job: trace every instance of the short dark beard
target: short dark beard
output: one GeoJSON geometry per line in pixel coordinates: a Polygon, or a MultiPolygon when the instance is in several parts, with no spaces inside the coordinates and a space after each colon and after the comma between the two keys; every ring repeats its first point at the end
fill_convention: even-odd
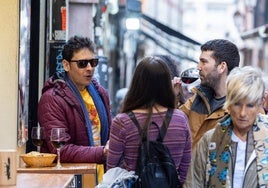
{"type": "Polygon", "coordinates": [[[217,88],[220,82],[220,78],[221,78],[220,74],[212,75],[213,74],[208,74],[203,82],[201,82],[201,85],[204,87],[208,87],[213,89],[214,91],[216,87],[217,88]]]}

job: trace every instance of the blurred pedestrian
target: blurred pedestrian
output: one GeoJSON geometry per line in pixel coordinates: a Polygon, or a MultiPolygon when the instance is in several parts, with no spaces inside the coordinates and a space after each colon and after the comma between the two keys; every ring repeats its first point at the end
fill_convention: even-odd
{"type": "Polygon", "coordinates": [[[155,57],[159,57],[160,58],[167,64],[169,69],[170,69],[171,77],[171,78],[178,77],[180,74],[180,69],[178,65],[180,63],[176,62],[176,60],[174,58],[169,55],[164,55],[165,54],[161,55],[155,55],[155,57]]]}
{"type": "MultiPolygon", "coordinates": [[[[196,87],[192,89],[194,95],[183,104],[179,108],[188,116],[191,132],[193,147],[194,148],[198,141],[203,135],[207,131],[214,128],[216,122],[228,112],[222,108],[225,101],[226,95],[226,80],[227,76],[231,70],[239,65],[240,58],[238,49],[236,45],[231,42],[227,40],[221,39],[215,39],[207,42],[201,46],[201,53],[199,58],[199,62],[197,66],[199,72],[201,83],[196,87]]],[[[180,85],[181,83],[179,78],[174,78],[174,86],[176,91],[179,92],[180,85]]]]}
{"type": "MultiPolygon", "coordinates": [[[[110,104],[107,91],[93,78],[95,68],[98,64],[98,59],[95,53],[95,45],[89,38],[74,36],[67,41],[63,48],[62,54],[63,58],[62,63],[65,72],[58,72],[48,79],[42,90],[42,95],[38,105],[38,119],[41,127],[45,127],[46,133],[46,139],[44,144],[41,149],[42,152],[56,153],[56,149],[52,145],[50,141],[50,136],[52,128],[64,128],[66,132],[66,144],[62,147],[60,155],[62,162],[83,163],[93,163],[104,164],[108,150],[105,146],[109,137],[109,129],[111,122],[110,104]]],[[[104,171],[103,165],[98,165],[97,168],[99,181],[104,171]]]]}
{"type": "Polygon", "coordinates": [[[128,113],[132,111],[143,129],[147,134],[150,140],[155,140],[158,134],[158,129],[154,126],[150,126],[151,122],[155,122],[160,128],[169,108],[174,111],[163,142],[169,149],[179,173],[181,183],[185,183],[184,182],[191,159],[191,140],[190,131],[187,118],[181,111],[175,108],[175,96],[171,80],[171,73],[166,63],[159,57],[152,56],[150,57],[146,57],[140,61],[136,68],[128,91],[123,104],[122,112],[117,115],[113,120],[110,135],[109,151],[107,161],[107,168],[110,169],[114,167],[119,166],[129,171],[136,171],[138,154],[138,150],[141,140],[138,129],[128,115],[128,113]]]}
{"type": "Polygon", "coordinates": [[[224,105],[224,109],[228,110],[228,115],[221,119],[214,129],[207,132],[201,139],[194,150],[192,163],[193,171],[193,176],[186,181],[191,183],[185,187],[194,188],[213,187],[248,188],[267,187],[268,183],[268,151],[268,126],[268,116],[259,113],[262,109],[262,101],[264,93],[264,83],[261,75],[262,73],[259,69],[248,66],[244,66],[246,67],[233,69],[227,79],[227,92],[226,101],[224,105]]]}
{"type": "Polygon", "coordinates": [[[118,90],[117,90],[115,98],[115,104],[116,108],[115,115],[121,112],[124,98],[125,98],[126,94],[128,90],[128,88],[122,88],[118,90]]]}
{"type": "MultiPolygon", "coordinates": [[[[178,77],[180,76],[180,71],[179,62],[177,62],[174,58],[169,55],[156,55],[156,57],[160,57],[168,66],[168,67],[170,70],[171,74],[171,78],[178,77]]],[[[187,85],[183,85],[183,87],[180,87],[180,92],[177,94],[176,92],[176,101],[177,107],[178,107],[183,104],[184,104],[187,99],[190,98],[191,94],[189,90],[188,89],[187,85]]]]}

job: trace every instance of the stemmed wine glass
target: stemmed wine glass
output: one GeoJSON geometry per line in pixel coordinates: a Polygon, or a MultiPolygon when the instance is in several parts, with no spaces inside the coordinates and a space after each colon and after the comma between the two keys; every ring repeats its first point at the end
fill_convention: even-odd
{"type": "Polygon", "coordinates": [[[43,144],[45,139],[45,131],[44,127],[36,126],[38,127],[33,127],[31,132],[31,136],[33,144],[36,146],[37,146],[37,151],[40,152],[40,148],[43,144]]]}
{"type": "Polygon", "coordinates": [[[199,79],[199,70],[196,68],[191,68],[187,69],[181,73],[181,81],[186,84],[190,84],[194,82],[199,79]]]}
{"type": "Polygon", "coordinates": [[[56,168],[60,168],[62,167],[60,161],[60,151],[61,147],[65,145],[65,139],[66,135],[65,130],[64,128],[52,128],[51,133],[51,142],[53,146],[53,147],[57,149],[57,164],[56,168]]]}

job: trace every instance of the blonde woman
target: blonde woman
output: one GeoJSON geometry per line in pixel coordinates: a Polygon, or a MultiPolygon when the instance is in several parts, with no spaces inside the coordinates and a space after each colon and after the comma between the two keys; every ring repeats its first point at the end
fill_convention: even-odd
{"type": "Polygon", "coordinates": [[[246,67],[233,69],[227,79],[227,93],[224,108],[228,110],[228,114],[218,123],[216,127],[205,134],[198,143],[193,155],[193,172],[191,181],[193,185],[187,185],[187,187],[218,187],[249,188],[266,187],[268,184],[268,144],[266,141],[268,138],[268,117],[259,113],[262,109],[262,103],[264,92],[264,83],[262,77],[262,73],[259,69],[248,66],[244,66],[246,67]]]}

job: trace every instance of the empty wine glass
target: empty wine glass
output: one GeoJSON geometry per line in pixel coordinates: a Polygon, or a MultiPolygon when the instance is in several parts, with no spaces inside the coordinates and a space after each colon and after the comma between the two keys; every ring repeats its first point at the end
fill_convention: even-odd
{"type": "Polygon", "coordinates": [[[38,127],[33,127],[31,131],[32,144],[33,143],[36,147],[37,145],[37,151],[40,152],[40,148],[43,144],[45,139],[45,131],[44,127],[36,126],[38,127]]]}
{"type": "Polygon", "coordinates": [[[199,70],[196,68],[191,68],[187,69],[181,73],[181,81],[186,84],[190,84],[194,82],[199,79],[199,70]]]}
{"type": "Polygon", "coordinates": [[[61,167],[60,156],[60,152],[61,146],[62,148],[65,144],[65,140],[66,136],[65,129],[63,128],[52,128],[51,133],[51,142],[53,147],[57,149],[57,164],[56,168],[61,168],[62,166],[61,167]]]}

